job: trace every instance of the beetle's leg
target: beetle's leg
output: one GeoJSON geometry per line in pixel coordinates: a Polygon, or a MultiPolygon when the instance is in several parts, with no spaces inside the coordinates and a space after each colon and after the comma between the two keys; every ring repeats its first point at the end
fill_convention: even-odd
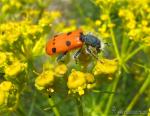
{"type": "Polygon", "coordinates": [[[73,56],[76,62],[77,65],[77,58],[80,54],[82,49],[81,47],[74,55],[75,56],[73,56]]]}
{"type": "Polygon", "coordinates": [[[88,45],[86,49],[94,58],[96,58],[98,61],[98,58],[89,47],[88,45]]]}
{"type": "Polygon", "coordinates": [[[65,53],[60,53],[62,54],[58,55],[57,60],[57,62],[61,61],[61,60],[67,53],[68,52],[63,52],[65,53]]]}

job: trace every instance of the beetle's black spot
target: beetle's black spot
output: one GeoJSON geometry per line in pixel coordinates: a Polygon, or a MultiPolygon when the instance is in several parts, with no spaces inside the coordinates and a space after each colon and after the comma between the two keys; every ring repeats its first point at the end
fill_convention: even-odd
{"type": "Polygon", "coordinates": [[[54,35],[54,38],[58,36],[59,35],[54,35]]]}
{"type": "Polygon", "coordinates": [[[73,32],[68,32],[67,35],[69,35],[73,32]]]}
{"type": "Polygon", "coordinates": [[[66,41],[66,45],[69,46],[71,45],[71,42],[70,41],[66,41]]]}
{"type": "Polygon", "coordinates": [[[52,52],[55,53],[56,53],[56,48],[52,48],[52,52]]]}
{"type": "Polygon", "coordinates": [[[52,40],[55,41],[55,38],[52,40]]]}
{"type": "Polygon", "coordinates": [[[55,42],[53,42],[53,45],[55,45],[55,42]]]}

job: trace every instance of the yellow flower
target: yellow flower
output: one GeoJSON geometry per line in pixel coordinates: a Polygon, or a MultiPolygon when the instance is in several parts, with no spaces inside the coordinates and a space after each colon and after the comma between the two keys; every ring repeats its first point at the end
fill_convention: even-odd
{"type": "Polygon", "coordinates": [[[0,91],[0,106],[4,104],[5,102],[5,94],[1,89],[0,91]]]}
{"type": "Polygon", "coordinates": [[[133,12],[131,10],[127,9],[120,9],[118,15],[123,18],[127,21],[132,20],[135,18],[133,12]]]}
{"type": "Polygon", "coordinates": [[[9,81],[5,81],[1,83],[0,86],[0,90],[7,91],[7,92],[11,89],[13,88],[13,84],[9,81]]]}
{"type": "Polygon", "coordinates": [[[7,58],[5,53],[1,52],[0,53],[0,66],[3,65],[6,60],[6,58],[7,58]]]}
{"type": "Polygon", "coordinates": [[[96,26],[100,26],[102,22],[100,20],[96,20],[95,24],[96,26]]]}
{"type": "Polygon", "coordinates": [[[129,21],[126,25],[128,27],[126,28],[133,29],[136,27],[136,21],[134,20],[129,21]]]}
{"type": "Polygon", "coordinates": [[[88,84],[89,83],[93,83],[95,81],[94,76],[90,73],[85,73],[85,78],[88,84]]]}
{"type": "Polygon", "coordinates": [[[78,92],[80,96],[84,94],[84,89],[82,87],[78,87],[78,92]]]}
{"type": "Polygon", "coordinates": [[[142,28],[142,32],[146,33],[144,34],[149,34],[150,32],[150,27],[143,26],[142,28]]]}
{"type": "Polygon", "coordinates": [[[114,23],[110,23],[109,22],[108,27],[111,28],[115,27],[115,24],[114,23]]]}
{"type": "Polygon", "coordinates": [[[94,75],[105,74],[111,74],[115,72],[117,70],[118,66],[118,61],[117,63],[116,59],[111,60],[107,59],[103,59],[99,61],[97,61],[96,65],[93,70],[94,75]]]}
{"type": "Polygon", "coordinates": [[[126,14],[124,13],[126,13],[124,9],[120,9],[118,14],[120,17],[124,17],[126,14]]]}
{"type": "Polygon", "coordinates": [[[142,26],[147,26],[148,25],[148,21],[146,20],[142,20],[141,24],[142,22],[142,26]]]}
{"type": "Polygon", "coordinates": [[[87,89],[91,89],[95,87],[96,85],[96,83],[91,83],[93,84],[87,84],[87,89]]]}
{"type": "Polygon", "coordinates": [[[149,36],[147,37],[146,37],[142,39],[143,41],[146,46],[150,46],[150,36],[149,36]]]}
{"type": "Polygon", "coordinates": [[[93,88],[95,84],[94,81],[94,77],[93,75],[89,73],[85,73],[78,71],[77,71],[73,69],[70,75],[69,74],[67,85],[69,89],[69,93],[68,91],[69,95],[71,93],[79,93],[77,94],[82,95],[86,92],[83,90],[87,88],[88,89],[89,89],[93,88]]]}
{"type": "Polygon", "coordinates": [[[150,107],[148,111],[148,116],[150,116],[150,107]]]}
{"type": "Polygon", "coordinates": [[[67,84],[69,89],[75,89],[79,87],[84,87],[86,83],[86,81],[84,73],[79,71],[72,70],[71,74],[69,75],[67,84]]]}
{"type": "Polygon", "coordinates": [[[105,33],[107,29],[107,25],[105,24],[104,24],[98,29],[101,33],[105,33]]]}
{"type": "Polygon", "coordinates": [[[6,75],[12,77],[16,75],[21,71],[24,70],[25,67],[26,69],[27,65],[28,64],[22,63],[19,61],[14,61],[13,64],[6,66],[4,70],[6,75]]]}
{"type": "Polygon", "coordinates": [[[16,104],[18,99],[19,95],[17,91],[17,88],[12,82],[8,81],[3,81],[0,85],[0,106],[4,108],[5,107],[6,107],[10,110],[14,107],[15,107],[16,104]]]}
{"type": "Polygon", "coordinates": [[[49,71],[45,71],[40,75],[36,78],[35,82],[35,86],[38,90],[42,90],[46,88],[48,86],[52,86],[54,81],[54,72],[50,70],[49,71]]]}
{"type": "Polygon", "coordinates": [[[54,70],[56,76],[60,76],[64,75],[67,71],[67,66],[64,64],[63,64],[56,66],[56,68],[54,70]]]}
{"type": "Polygon", "coordinates": [[[109,16],[107,14],[103,14],[102,16],[101,14],[101,20],[105,21],[108,20],[109,16]]]}
{"type": "Polygon", "coordinates": [[[11,7],[7,4],[3,5],[1,10],[3,13],[8,11],[10,8],[11,7]]]}
{"type": "Polygon", "coordinates": [[[128,34],[128,37],[129,35],[130,39],[136,40],[140,39],[137,37],[139,37],[140,29],[131,29],[128,34]]]}
{"type": "Polygon", "coordinates": [[[61,13],[58,11],[51,11],[53,12],[44,11],[43,14],[42,18],[39,20],[39,25],[43,27],[46,26],[50,26],[51,23],[61,16],[61,13]]]}

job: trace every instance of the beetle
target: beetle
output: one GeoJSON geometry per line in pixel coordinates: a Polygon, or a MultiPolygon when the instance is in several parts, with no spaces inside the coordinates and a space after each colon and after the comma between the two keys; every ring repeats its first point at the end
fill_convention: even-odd
{"type": "Polygon", "coordinates": [[[62,57],[68,53],[66,52],[68,52],[75,49],[79,48],[79,50],[74,54],[74,58],[77,59],[77,58],[81,52],[81,51],[83,47],[84,44],[86,47],[86,51],[90,54],[96,58],[98,57],[94,54],[92,49],[90,48],[94,48],[97,54],[98,53],[101,51],[101,42],[96,36],[89,34],[83,34],[83,31],[80,29],[77,30],[70,32],[62,34],[56,35],[51,39],[47,42],[46,49],[46,53],[51,56],[55,54],[61,54],[57,57],[57,61],[61,60],[62,57]]]}

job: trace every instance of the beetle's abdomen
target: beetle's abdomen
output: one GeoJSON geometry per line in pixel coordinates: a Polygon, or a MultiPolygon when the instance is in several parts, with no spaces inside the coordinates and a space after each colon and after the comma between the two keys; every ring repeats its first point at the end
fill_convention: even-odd
{"type": "Polygon", "coordinates": [[[82,32],[82,30],[75,30],[77,31],[70,32],[66,34],[62,34],[55,36],[53,37],[55,38],[50,39],[47,44],[46,49],[47,54],[52,55],[56,53],[63,53],[71,50],[77,48],[81,47],[83,44],[84,43],[80,40],[80,36],[82,32]]]}

